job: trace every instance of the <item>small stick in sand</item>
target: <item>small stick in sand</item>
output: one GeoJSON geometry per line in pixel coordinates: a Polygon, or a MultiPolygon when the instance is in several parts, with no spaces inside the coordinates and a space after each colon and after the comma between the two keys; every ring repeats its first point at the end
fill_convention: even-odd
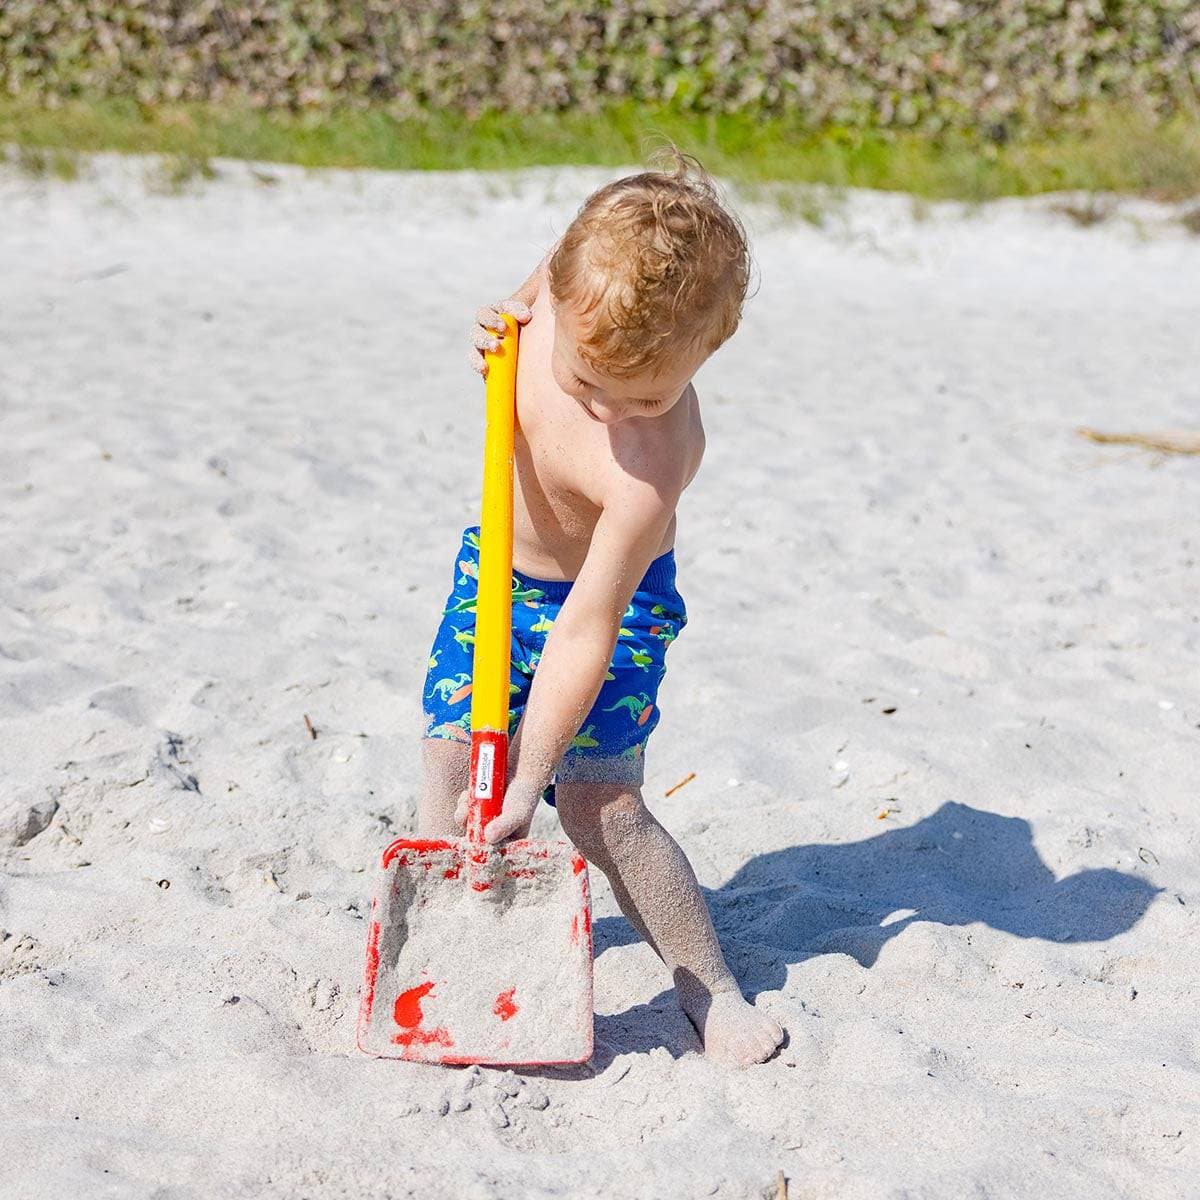
{"type": "Polygon", "coordinates": [[[689,772],[684,778],[667,790],[664,794],[665,797],[669,797],[697,776],[695,772],[689,772]]]}
{"type": "Polygon", "coordinates": [[[304,724],[312,740],[316,740],[318,735],[316,729],[313,725],[308,714],[304,714],[304,724]]]}
{"type": "Polygon", "coordinates": [[[788,1183],[784,1172],[781,1170],[777,1172],[776,1185],[776,1200],[788,1200],[788,1183]]]}
{"type": "Polygon", "coordinates": [[[1200,454],[1200,434],[1190,433],[1143,433],[1139,432],[1111,433],[1095,430],[1085,427],[1079,427],[1076,431],[1079,435],[1098,443],[1107,444],[1127,444],[1168,453],[1187,454],[1200,454]]]}

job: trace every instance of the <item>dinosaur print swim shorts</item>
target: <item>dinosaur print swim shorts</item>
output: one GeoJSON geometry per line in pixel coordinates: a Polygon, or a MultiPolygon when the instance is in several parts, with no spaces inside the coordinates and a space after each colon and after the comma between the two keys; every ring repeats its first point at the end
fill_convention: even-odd
{"type": "MultiPolygon", "coordinates": [[[[623,617],[612,660],[596,700],[558,766],[556,780],[641,784],[644,777],[644,752],[649,737],[658,722],[657,692],[664,674],[666,650],[687,622],[684,603],[675,586],[675,556],[672,549],[651,562],[623,617]]],[[[479,527],[465,529],[452,586],[432,649],[424,688],[425,736],[470,742],[470,704],[479,550],[479,527]]],[[[509,734],[513,736],[523,713],[535,671],[549,633],[573,582],[539,580],[514,570],[512,581],[512,636],[511,640],[509,734]]]]}

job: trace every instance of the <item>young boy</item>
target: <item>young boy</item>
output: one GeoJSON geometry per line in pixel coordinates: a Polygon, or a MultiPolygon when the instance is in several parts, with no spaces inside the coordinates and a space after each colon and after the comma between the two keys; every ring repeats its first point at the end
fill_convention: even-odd
{"type": "MultiPolygon", "coordinates": [[[[591,195],[554,249],[511,300],[478,313],[472,364],[485,374],[480,350],[494,345],[500,309],[522,321],[517,381],[510,780],[502,812],[485,831],[489,841],[526,836],[539,800],[551,782],[563,830],[589,861],[603,871],[625,916],[671,970],[678,1000],[713,1058],[741,1066],[770,1058],[784,1036],[780,1024],[745,1000],[725,962],[693,870],[678,845],[646,808],[641,792],[646,742],[658,720],[657,697],[667,647],[687,621],[684,603],[675,587],[676,502],[700,465],[705,443],[692,375],[737,328],[748,281],[748,250],[741,226],[721,205],[707,176],[680,157],[673,173],[649,172],[613,182],[591,195]]],[[[465,822],[469,756],[469,701],[478,547],[477,527],[465,531],[454,584],[431,656],[425,694],[424,784],[418,819],[422,836],[459,835],[465,822]]]]}

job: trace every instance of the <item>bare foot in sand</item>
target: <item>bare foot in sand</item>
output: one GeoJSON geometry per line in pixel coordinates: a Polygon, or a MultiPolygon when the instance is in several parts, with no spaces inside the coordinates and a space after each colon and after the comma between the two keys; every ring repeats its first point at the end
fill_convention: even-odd
{"type": "Polygon", "coordinates": [[[785,1036],[778,1022],[746,1001],[725,961],[697,879],[681,848],[646,808],[639,788],[589,783],[560,783],[556,787],[558,813],[565,832],[590,862],[604,871],[622,912],[670,970],[679,1004],[692,1022],[710,1058],[729,1065],[746,1066],[769,1059],[785,1036]]]}
{"type": "Polygon", "coordinates": [[[681,1007],[692,1023],[703,1044],[706,1057],[726,1065],[741,1067],[763,1062],[770,1058],[783,1041],[784,1031],[777,1021],[744,999],[738,990],[720,991],[712,995],[697,984],[693,987],[677,985],[677,996],[681,1007]]]}

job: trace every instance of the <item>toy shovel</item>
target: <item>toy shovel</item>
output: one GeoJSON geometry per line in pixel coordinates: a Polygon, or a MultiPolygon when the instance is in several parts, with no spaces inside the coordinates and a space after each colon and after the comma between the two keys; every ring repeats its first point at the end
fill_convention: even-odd
{"type": "Polygon", "coordinates": [[[400,838],[384,850],[371,911],[357,1034],[358,1048],[371,1055],[429,1062],[529,1065],[584,1062],[591,1057],[593,1040],[592,947],[588,874],[583,857],[567,842],[521,839],[490,847],[483,839],[483,828],[502,810],[507,774],[511,617],[513,474],[517,325],[507,314],[500,349],[488,353],[485,454],[472,696],[468,823],[465,838],[400,838]]]}

